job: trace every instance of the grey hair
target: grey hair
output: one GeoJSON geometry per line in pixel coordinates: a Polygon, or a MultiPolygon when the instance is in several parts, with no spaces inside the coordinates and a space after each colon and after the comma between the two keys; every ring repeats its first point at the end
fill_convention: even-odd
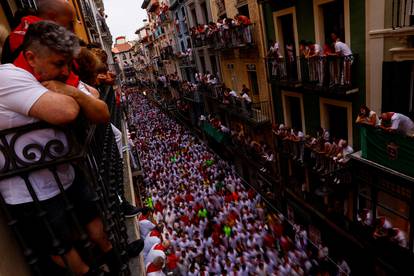
{"type": "Polygon", "coordinates": [[[41,21],[30,25],[28,29],[24,38],[23,45],[23,51],[30,49],[36,51],[37,54],[42,54],[45,47],[52,51],[56,53],[64,55],[67,59],[75,58],[79,54],[80,50],[79,40],[76,35],[62,27],[53,22],[49,21],[41,21]]]}

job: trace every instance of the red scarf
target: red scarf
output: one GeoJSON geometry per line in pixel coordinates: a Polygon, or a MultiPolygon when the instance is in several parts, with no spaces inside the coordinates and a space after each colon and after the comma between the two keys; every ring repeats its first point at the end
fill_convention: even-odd
{"type": "Polygon", "coordinates": [[[162,244],[158,244],[152,248],[154,249],[152,250],[160,250],[164,252],[165,250],[164,246],[162,244]]]}
{"type": "Polygon", "coordinates": [[[144,215],[142,215],[139,217],[139,221],[148,220],[148,216],[144,215]]]}
{"type": "Polygon", "coordinates": [[[147,273],[157,272],[161,270],[160,269],[156,267],[152,262],[147,268],[146,274],[147,273]]]}
{"type": "MultiPolygon", "coordinates": [[[[30,24],[33,24],[43,20],[43,19],[36,16],[26,16],[21,19],[21,23],[16,27],[14,31],[10,33],[9,38],[10,49],[13,53],[23,43],[24,37],[30,24]]],[[[40,76],[35,74],[33,68],[29,65],[22,52],[21,52],[15,61],[13,62],[15,66],[23,69],[27,71],[33,75],[38,81],[40,76]]],[[[78,87],[79,83],[79,77],[71,71],[67,80],[66,79],[66,84],[71,86],[78,87]]],[[[78,66],[74,61],[74,67],[78,66]]]]}
{"type": "Polygon", "coordinates": [[[156,230],[152,230],[150,233],[150,237],[161,237],[160,233],[156,230]]]}

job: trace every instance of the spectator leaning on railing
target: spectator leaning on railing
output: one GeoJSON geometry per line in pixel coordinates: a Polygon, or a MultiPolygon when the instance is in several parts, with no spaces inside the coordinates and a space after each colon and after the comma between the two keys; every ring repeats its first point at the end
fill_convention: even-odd
{"type": "MultiPolygon", "coordinates": [[[[68,77],[70,65],[79,50],[78,40],[74,35],[63,28],[51,22],[43,21],[30,25],[23,42],[22,51],[14,64],[5,64],[0,66],[0,96],[2,104],[0,115],[0,128],[5,129],[25,125],[41,120],[49,123],[58,125],[70,123],[77,117],[80,111],[92,122],[107,122],[109,118],[109,112],[105,103],[74,87],[60,82],[68,77]]],[[[74,247],[70,231],[72,222],[65,215],[65,209],[62,205],[60,190],[52,174],[47,170],[41,170],[31,173],[30,180],[51,225],[58,238],[63,244],[65,251],[64,255],[66,262],[53,251],[52,241],[35,218],[34,213],[33,200],[23,180],[17,177],[7,179],[0,181],[0,191],[15,217],[20,221],[19,225],[26,240],[34,246],[43,246],[42,250],[47,252],[56,263],[62,266],[68,266],[77,275],[103,275],[101,271],[90,268],[82,259],[74,247]]],[[[89,233],[89,237],[105,254],[105,259],[112,272],[119,272],[120,265],[116,260],[111,244],[103,230],[103,224],[92,201],[93,191],[88,190],[89,186],[84,183],[81,175],[69,164],[58,165],[58,173],[67,195],[75,205],[75,209],[80,220],[85,226],[89,233]]],[[[42,130],[31,135],[27,143],[35,141],[41,145],[53,139],[64,140],[62,133],[49,130],[42,130]]]]}

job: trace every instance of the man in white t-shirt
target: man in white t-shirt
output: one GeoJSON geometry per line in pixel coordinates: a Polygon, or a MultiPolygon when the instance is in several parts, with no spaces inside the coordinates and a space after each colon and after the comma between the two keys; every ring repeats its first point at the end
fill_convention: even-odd
{"type": "Polygon", "coordinates": [[[353,62],[353,55],[351,50],[349,46],[340,40],[340,39],[335,33],[331,33],[331,37],[334,43],[335,53],[334,55],[338,56],[343,58],[343,68],[341,68],[341,72],[336,77],[335,83],[337,84],[346,85],[350,85],[351,83],[351,66],[353,62]]]}
{"type": "MultiPolygon", "coordinates": [[[[78,40],[72,33],[53,23],[44,21],[29,26],[23,43],[21,52],[13,64],[0,65],[0,130],[23,126],[41,121],[56,125],[62,125],[72,122],[78,115],[81,110],[85,117],[93,122],[107,122],[109,118],[109,112],[106,104],[102,101],[84,93],[76,87],[67,85],[59,81],[67,79],[72,61],[79,50],[78,40]]],[[[53,231],[60,244],[70,268],[75,273],[81,275],[102,275],[102,271],[91,270],[87,264],[83,262],[73,245],[71,229],[73,222],[66,218],[65,211],[66,207],[54,175],[46,169],[31,172],[25,182],[21,177],[10,177],[0,181],[0,191],[12,214],[19,222],[19,229],[25,242],[35,250],[40,250],[40,247],[53,256],[53,260],[61,265],[65,262],[57,255],[49,235],[38,218],[38,209],[34,205],[32,196],[36,195],[39,205],[45,213],[53,231]],[[26,185],[30,185],[34,192],[30,193],[26,185]]],[[[77,199],[74,210],[83,209],[78,215],[83,217],[82,222],[90,233],[89,237],[105,253],[113,253],[112,246],[103,230],[102,222],[89,197],[93,191],[87,190],[88,186],[80,180],[73,167],[69,164],[63,164],[56,167],[56,173],[69,200],[77,199]]],[[[67,137],[61,132],[53,129],[41,129],[26,134],[16,143],[14,149],[18,157],[24,161],[28,161],[22,152],[25,146],[32,143],[45,147],[50,140],[60,140],[64,146],[64,152],[68,151],[67,137]]]]}
{"type": "Polygon", "coordinates": [[[382,113],[381,118],[381,128],[387,131],[393,132],[397,132],[403,134],[403,135],[412,136],[414,135],[414,122],[408,117],[400,113],[392,112],[385,112],[387,113],[382,113]]]}

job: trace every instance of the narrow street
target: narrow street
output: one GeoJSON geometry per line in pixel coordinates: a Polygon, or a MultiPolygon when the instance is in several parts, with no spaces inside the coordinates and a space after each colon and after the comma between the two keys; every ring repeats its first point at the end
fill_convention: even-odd
{"type": "Polygon", "coordinates": [[[297,225],[292,225],[280,215],[270,211],[252,188],[248,189],[230,164],[222,160],[197,138],[165,114],[157,107],[141,94],[130,94],[130,103],[134,115],[133,122],[138,130],[136,142],[145,174],[146,193],[154,208],[153,217],[157,225],[163,225],[166,230],[163,238],[171,243],[169,253],[178,256],[177,275],[244,275],[314,275],[318,272],[327,271],[334,273],[338,268],[325,257],[328,249],[320,245],[320,250],[309,243],[306,231],[297,225]]]}

